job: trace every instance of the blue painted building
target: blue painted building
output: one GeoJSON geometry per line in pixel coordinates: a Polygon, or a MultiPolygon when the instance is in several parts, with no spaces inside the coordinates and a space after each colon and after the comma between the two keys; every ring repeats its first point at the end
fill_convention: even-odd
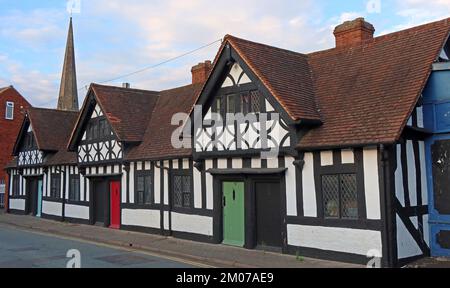
{"type": "Polygon", "coordinates": [[[429,194],[429,215],[431,251],[432,256],[450,256],[450,62],[445,61],[446,55],[443,55],[443,62],[433,64],[432,73],[423,94],[424,122],[425,128],[431,132],[433,136],[428,137],[426,141],[427,173],[428,188],[429,194]]]}

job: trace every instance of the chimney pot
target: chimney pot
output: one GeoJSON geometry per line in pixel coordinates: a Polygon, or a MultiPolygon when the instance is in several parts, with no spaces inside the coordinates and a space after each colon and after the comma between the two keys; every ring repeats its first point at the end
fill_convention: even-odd
{"type": "Polygon", "coordinates": [[[336,46],[337,48],[349,46],[359,45],[368,40],[372,40],[375,30],[373,25],[365,20],[365,19],[361,17],[351,21],[347,21],[339,25],[335,28],[334,33],[336,40],[336,46]]]}
{"type": "Polygon", "coordinates": [[[212,62],[208,60],[206,61],[198,64],[192,67],[192,84],[204,83],[207,79],[208,76],[212,69],[212,62]]]}
{"type": "Polygon", "coordinates": [[[131,84],[129,83],[123,83],[122,86],[123,88],[127,88],[127,89],[131,88],[131,84]]]}

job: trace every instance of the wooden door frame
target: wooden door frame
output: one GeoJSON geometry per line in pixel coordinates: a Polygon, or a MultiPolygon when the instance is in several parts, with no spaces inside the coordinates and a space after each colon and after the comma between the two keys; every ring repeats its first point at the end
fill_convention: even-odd
{"type": "MultiPolygon", "coordinates": [[[[110,183],[115,181],[120,182],[120,189],[122,185],[121,176],[103,176],[93,176],[87,177],[89,180],[89,224],[94,226],[96,222],[95,215],[95,199],[94,195],[95,191],[94,189],[95,185],[95,182],[104,181],[107,183],[108,191],[105,196],[103,200],[106,206],[105,207],[107,212],[105,216],[104,226],[107,228],[110,226],[111,213],[110,184],[110,183]]],[[[122,222],[122,202],[120,198],[120,227],[122,222]]],[[[122,193],[122,191],[119,192],[122,193]]]]}
{"type": "Polygon", "coordinates": [[[244,182],[244,216],[245,230],[244,249],[253,249],[257,247],[256,214],[256,199],[255,182],[275,182],[279,183],[281,207],[280,212],[282,221],[281,226],[282,236],[282,252],[286,253],[288,248],[287,245],[287,232],[286,219],[287,215],[286,210],[286,199],[285,178],[284,174],[279,175],[275,174],[261,175],[256,175],[252,174],[246,175],[213,175],[213,201],[214,205],[213,218],[213,242],[220,245],[223,241],[223,209],[222,205],[223,193],[223,182],[244,182]]]}

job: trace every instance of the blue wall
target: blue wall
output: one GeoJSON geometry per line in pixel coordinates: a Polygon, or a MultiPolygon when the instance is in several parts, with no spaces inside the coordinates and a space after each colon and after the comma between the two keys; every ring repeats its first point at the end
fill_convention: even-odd
{"type": "Polygon", "coordinates": [[[432,256],[450,256],[450,249],[444,249],[438,243],[437,236],[441,230],[450,230],[450,215],[441,215],[435,208],[434,201],[433,184],[432,165],[431,148],[434,143],[439,140],[445,140],[450,139],[450,65],[447,63],[434,64],[434,70],[423,93],[424,124],[426,129],[432,132],[433,136],[429,137],[426,141],[427,180],[429,195],[429,210],[430,240],[431,252],[432,256]]]}

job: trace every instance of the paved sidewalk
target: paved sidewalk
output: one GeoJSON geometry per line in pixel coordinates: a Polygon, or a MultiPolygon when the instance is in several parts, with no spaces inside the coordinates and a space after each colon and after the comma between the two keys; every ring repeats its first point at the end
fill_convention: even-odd
{"type": "Polygon", "coordinates": [[[0,225],[4,225],[21,229],[90,241],[95,242],[141,250],[168,257],[174,257],[215,267],[231,268],[235,267],[244,268],[357,268],[363,266],[337,262],[306,258],[299,260],[294,256],[262,251],[250,250],[220,245],[207,244],[161,236],[117,230],[113,230],[95,226],[72,224],[41,219],[29,216],[23,216],[7,214],[0,210],[0,225]]]}

